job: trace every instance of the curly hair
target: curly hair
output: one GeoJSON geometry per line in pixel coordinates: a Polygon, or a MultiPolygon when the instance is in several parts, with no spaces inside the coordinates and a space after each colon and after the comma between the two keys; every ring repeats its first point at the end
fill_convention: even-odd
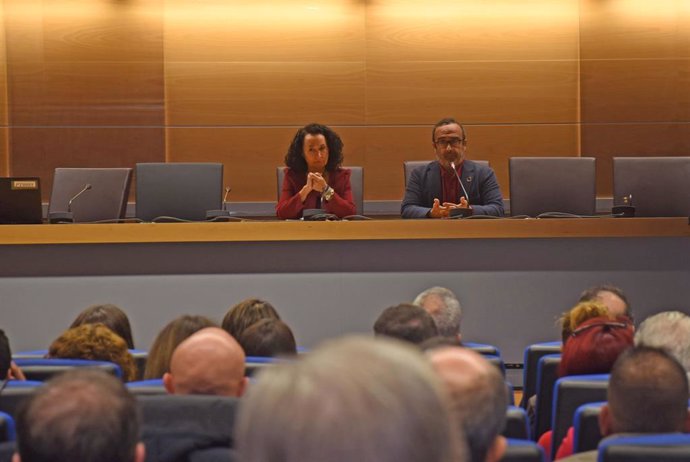
{"type": "Polygon", "coordinates": [[[343,159],[343,149],[344,145],[341,139],[337,133],[327,126],[315,123],[311,123],[299,129],[296,133],[291,143],[285,156],[285,165],[296,172],[307,172],[307,165],[303,153],[304,139],[307,134],[314,135],[324,135],[329,153],[328,160],[325,171],[334,171],[342,165],[343,159]]]}
{"type": "Polygon", "coordinates": [[[126,341],[103,324],[85,324],[69,329],[52,342],[49,348],[48,356],[52,358],[81,359],[108,361],[119,365],[122,370],[124,381],[131,381],[137,378],[137,370],[135,362],[127,347],[126,341]]]}

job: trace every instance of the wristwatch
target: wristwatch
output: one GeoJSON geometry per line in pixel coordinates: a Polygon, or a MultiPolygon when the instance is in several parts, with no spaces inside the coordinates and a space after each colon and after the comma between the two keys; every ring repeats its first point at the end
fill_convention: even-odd
{"type": "Polygon", "coordinates": [[[327,186],[322,193],[321,196],[323,200],[328,201],[332,198],[335,193],[335,192],[332,187],[328,186],[327,186]]]}

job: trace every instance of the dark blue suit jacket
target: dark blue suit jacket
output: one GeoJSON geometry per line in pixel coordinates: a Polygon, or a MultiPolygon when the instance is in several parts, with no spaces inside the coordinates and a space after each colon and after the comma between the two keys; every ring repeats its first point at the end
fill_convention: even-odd
{"type": "MultiPolygon", "coordinates": [[[[493,170],[489,167],[464,159],[461,178],[463,184],[469,195],[468,202],[473,209],[475,215],[483,215],[504,216],[504,208],[502,195],[493,170]]],[[[401,208],[402,218],[424,218],[431,209],[435,198],[442,200],[441,167],[438,161],[433,161],[426,165],[415,169],[408,180],[405,195],[401,208]]]]}

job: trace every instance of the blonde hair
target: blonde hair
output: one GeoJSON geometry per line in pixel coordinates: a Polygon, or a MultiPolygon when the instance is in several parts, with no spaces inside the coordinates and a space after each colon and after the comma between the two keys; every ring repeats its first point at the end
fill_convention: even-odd
{"type": "Polygon", "coordinates": [[[597,301],[592,300],[588,301],[580,302],[568,311],[562,314],[560,319],[562,340],[564,344],[575,329],[577,329],[581,324],[590,319],[604,316],[611,317],[608,309],[605,305],[597,301]]]}

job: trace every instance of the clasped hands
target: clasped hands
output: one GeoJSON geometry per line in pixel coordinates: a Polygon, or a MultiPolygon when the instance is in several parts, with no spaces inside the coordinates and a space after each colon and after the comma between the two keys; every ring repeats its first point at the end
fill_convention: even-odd
{"type": "Polygon", "coordinates": [[[461,197],[460,201],[461,202],[457,204],[449,202],[445,202],[441,204],[439,199],[435,199],[432,207],[429,213],[429,217],[434,218],[446,218],[450,215],[450,210],[454,209],[463,208],[469,208],[469,205],[465,197],[461,197]]]}
{"type": "Polygon", "coordinates": [[[320,173],[310,172],[307,175],[306,183],[300,191],[300,195],[302,202],[304,202],[309,193],[314,190],[321,193],[328,188],[327,182],[324,177],[320,173]]]}

